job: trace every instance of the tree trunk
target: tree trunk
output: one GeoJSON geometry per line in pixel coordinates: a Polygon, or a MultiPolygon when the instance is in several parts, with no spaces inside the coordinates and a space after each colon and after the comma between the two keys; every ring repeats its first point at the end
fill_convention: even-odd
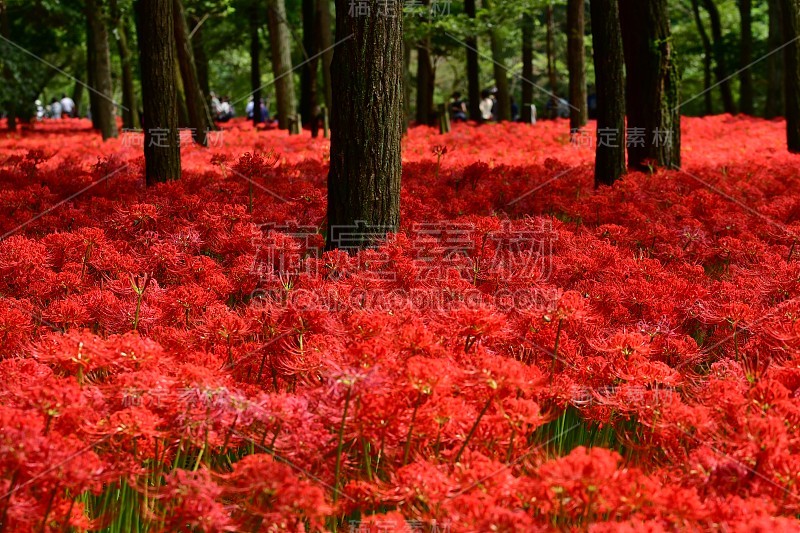
{"type": "Polygon", "coordinates": [[[330,4],[329,0],[317,0],[317,4],[318,14],[317,19],[318,23],[319,45],[322,60],[321,62],[325,105],[330,110],[332,106],[331,64],[333,55],[333,42],[331,24],[330,4]]]}
{"type": "MultiPolygon", "coordinates": [[[[430,50],[431,45],[430,36],[427,35],[418,42],[416,47],[417,55],[417,81],[416,104],[416,124],[431,125],[433,120],[434,106],[435,73],[434,72],[430,50]]],[[[428,8],[430,4],[430,0],[423,0],[423,5],[428,8]]]]}
{"type": "Polygon", "coordinates": [[[724,45],[719,12],[714,0],[703,0],[703,4],[709,15],[715,60],[715,73],[717,81],[719,85],[722,98],[724,111],[731,114],[736,114],[736,108],[732,94],[728,71],[726,66],[724,45]]]}
{"type": "MultiPolygon", "coordinates": [[[[784,98],[783,94],[782,73],[782,54],[771,54],[767,59],[767,70],[768,74],[767,85],[767,90],[764,114],[766,118],[771,119],[782,115],[784,98]]],[[[779,0],[768,0],[769,16],[769,23],[768,46],[768,50],[776,50],[782,45],[781,28],[781,21],[779,0]]]]}
{"type": "Polygon", "coordinates": [[[521,117],[523,122],[530,124],[532,120],[532,113],[531,106],[534,102],[533,67],[533,56],[534,18],[527,12],[522,14],[522,100],[521,117]]]}
{"type": "Polygon", "coordinates": [[[412,46],[407,39],[404,38],[403,49],[403,81],[404,85],[403,98],[403,135],[407,133],[411,116],[411,91],[412,87],[411,64],[411,52],[412,46]]]}
{"type": "Polygon", "coordinates": [[[668,168],[680,166],[680,139],[679,80],[670,30],[667,0],[619,0],[620,16],[626,71],[626,101],[628,137],[628,168],[646,170],[651,161],[668,168]]]}
{"type": "Polygon", "coordinates": [[[178,61],[176,52],[174,69],[176,90],[178,117],[178,128],[191,128],[190,124],[189,113],[186,101],[182,78],[181,75],[179,62],[178,61]]]}
{"type": "MultiPolygon", "coordinates": [[[[94,44],[93,27],[87,15],[87,27],[86,31],[87,41],[87,84],[89,88],[96,88],[96,52],[94,44]]],[[[93,129],[100,130],[98,102],[99,97],[95,90],[88,90],[89,102],[89,112],[93,129]]]]}
{"type": "Polygon", "coordinates": [[[208,58],[205,51],[203,32],[203,25],[199,23],[203,20],[193,15],[190,19],[191,31],[195,31],[191,37],[191,41],[193,54],[198,81],[204,97],[204,101],[208,107],[210,88],[208,72],[208,58]]]}
{"type": "MultiPolygon", "coordinates": [[[[495,84],[497,91],[496,96],[497,100],[496,104],[497,108],[496,118],[499,122],[511,120],[511,111],[509,86],[503,51],[503,42],[497,30],[492,28],[489,33],[493,64],[493,69],[495,84]]],[[[488,11],[492,9],[489,0],[483,0],[483,8],[488,11]]]]}
{"type": "Polygon", "coordinates": [[[100,7],[95,0],[86,0],[86,11],[89,24],[92,29],[92,40],[90,44],[94,50],[94,73],[93,78],[94,84],[93,88],[98,92],[97,104],[98,124],[103,140],[117,137],[117,128],[111,76],[110,54],[107,30],[100,7]]]}
{"type": "Polygon", "coordinates": [[[178,133],[173,6],[173,0],[137,0],[135,4],[137,15],[137,30],[140,59],[143,109],[144,147],[146,174],[146,181],[148,185],[179,179],[181,170],[180,151],[178,133]]]}
{"type": "MultiPolygon", "coordinates": [[[[74,114],[75,117],[80,117],[82,109],[82,101],[83,97],[84,87],[83,83],[77,82],[73,85],[72,97],[71,97],[75,103],[74,114]]],[[[79,79],[82,77],[78,74],[77,78],[79,79]]]]}
{"type": "MultiPolygon", "coordinates": [[[[549,88],[555,103],[555,99],[558,94],[558,78],[556,66],[555,51],[555,42],[554,11],[552,3],[549,3],[546,10],[546,45],[547,69],[549,84],[549,88]]],[[[552,109],[556,110],[555,104],[552,109]]]]}
{"type": "Polygon", "coordinates": [[[568,0],[567,9],[568,55],[570,114],[570,127],[572,131],[580,130],[587,122],[588,118],[585,61],[584,32],[585,34],[584,0],[568,0]]]}
{"type": "Polygon", "coordinates": [[[590,9],[596,78],[597,100],[597,132],[595,174],[595,186],[604,185],[611,185],[625,173],[625,91],[623,65],[624,61],[617,0],[591,0],[590,9]],[[609,138],[609,133],[614,137],[609,138]]]}
{"type": "Polygon", "coordinates": [[[386,233],[397,231],[399,224],[403,90],[403,37],[402,0],[369,0],[370,12],[369,16],[349,16],[350,0],[336,0],[336,28],[338,41],[353,35],[335,49],[332,67],[333,87],[332,132],[328,186],[328,249],[371,246],[386,233]],[[395,16],[387,16],[383,11],[387,6],[394,9],[395,16]]]}
{"type": "Polygon", "coordinates": [[[739,108],[741,112],[750,115],[754,115],[754,93],[751,68],[747,68],[752,63],[753,47],[752,12],[751,0],[738,0],[738,6],[740,14],[741,26],[740,55],[740,71],[739,75],[740,85],[740,91],[739,108]]]}
{"type": "MultiPolygon", "coordinates": [[[[10,27],[8,13],[8,6],[4,0],[0,0],[0,35],[7,39],[10,39],[10,27]]],[[[16,131],[16,103],[10,98],[1,102],[7,113],[7,129],[12,132],[16,131]]],[[[7,84],[6,91],[14,84],[14,76],[8,62],[4,61],[2,70],[4,82],[7,84]]]]}
{"type": "Polygon", "coordinates": [[[785,109],[787,133],[787,142],[788,150],[793,153],[800,153],[800,40],[797,40],[800,36],[800,7],[797,0],[780,0],[782,27],[782,34],[784,43],[790,43],[783,49],[785,109]]]}
{"type": "MultiPolygon", "coordinates": [[[[480,74],[478,48],[477,38],[471,34],[465,40],[468,46],[466,50],[467,66],[468,102],[468,110],[470,119],[477,122],[481,121],[480,102],[481,93],[480,82],[480,74]]],[[[465,13],[473,22],[476,16],[476,0],[465,0],[465,13]]]]}
{"type": "Polygon", "coordinates": [[[711,44],[700,14],[699,5],[699,0],[692,0],[692,8],[696,24],[703,48],[704,52],[703,62],[704,66],[704,112],[707,116],[713,113],[713,104],[711,90],[712,80],[712,51],[711,44]]]}
{"type": "Polygon", "coordinates": [[[254,2],[249,6],[250,49],[251,69],[251,87],[253,102],[253,117],[252,119],[254,127],[263,122],[260,107],[260,101],[262,97],[261,88],[261,76],[259,59],[261,44],[260,46],[259,30],[260,26],[259,7],[258,3],[254,2]]]}
{"type": "Polygon", "coordinates": [[[206,104],[206,99],[201,88],[195,67],[192,48],[183,7],[181,0],[173,0],[173,21],[177,55],[190,127],[192,131],[194,141],[201,146],[207,146],[207,135],[212,121],[209,110],[206,104]]]}
{"type": "Polygon", "coordinates": [[[294,81],[292,69],[290,34],[286,19],[285,0],[267,0],[267,14],[272,56],[273,73],[275,80],[278,120],[280,129],[288,129],[290,116],[294,114],[296,107],[294,81]]]}
{"type": "Polygon", "coordinates": [[[317,15],[317,0],[303,0],[302,6],[303,12],[303,37],[304,59],[306,63],[303,67],[301,74],[301,89],[300,112],[304,121],[312,125],[312,136],[316,130],[314,126],[318,112],[318,61],[315,56],[319,53],[318,42],[318,34],[316,30],[318,26],[317,15]]]}
{"type": "Polygon", "coordinates": [[[117,24],[117,41],[122,73],[122,103],[123,107],[122,111],[123,127],[130,129],[137,129],[140,127],[134,85],[134,78],[130,52],[127,41],[126,22],[124,18],[120,18],[117,24]]]}

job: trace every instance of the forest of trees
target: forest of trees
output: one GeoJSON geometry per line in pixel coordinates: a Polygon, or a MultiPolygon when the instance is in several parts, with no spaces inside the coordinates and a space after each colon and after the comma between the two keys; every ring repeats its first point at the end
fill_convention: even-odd
{"type": "Polygon", "coordinates": [[[297,131],[302,123],[317,135],[322,120],[330,117],[332,137],[329,185],[329,225],[363,222],[390,230],[398,225],[401,137],[410,124],[437,124],[453,92],[464,93],[469,118],[481,121],[480,99],[491,89],[494,121],[532,120],[534,104],[540,118],[554,118],[567,105],[571,135],[582,134],[589,118],[597,119],[596,183],[609,185],[629,169],[645,169],[651,164],[680,169],[680,115],[736,113],[786,118],[789,151],[800,151],[800,51],[797,1],[785,0],[754,3],[749,0],[528,0],[404,1],[304,0],[66,0],[61,2],[0,0],[3,86],[0,90],[0,104],[10,130],[34,117],[34,100],[70,94],[80,115],[89,115],[104,140],[118,136],[117,114],[125,129],[144,128],[147,184],[180,178],[180,148],[176,134],[154,143],[154,135],[191,127],[196,144],[207,146],[207,133],[216,126],[210,105],[212,91],[227,95],[240,111],[249,97],[266,100],[281,128],[297,131]]]}

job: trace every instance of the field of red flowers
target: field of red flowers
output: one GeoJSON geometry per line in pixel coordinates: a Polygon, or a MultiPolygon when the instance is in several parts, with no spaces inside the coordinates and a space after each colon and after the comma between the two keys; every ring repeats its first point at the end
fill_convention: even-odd
{"type": "Polygon", "coordinates": [[[659,531],[798,531],[800,509],[800,158],[785,153],[783,123],[721,116],[684,120],[684,169],[630,174],[614,188],[592,190],[592,147],[571,145],[565,121],[485,126],[456,125],[450,134],[414,127],[404,143],[402,231],[376,250],[323,252],[328,141],[276,131],[256,132],[240,121],[227,126],[207,149],[183,146],[183,180],[144,190],[141,136],[132,133],[103,144],[85,121],[63,120],[0,139],[0,519],[3,531],[349,531],[358,532],[659,531]]]}

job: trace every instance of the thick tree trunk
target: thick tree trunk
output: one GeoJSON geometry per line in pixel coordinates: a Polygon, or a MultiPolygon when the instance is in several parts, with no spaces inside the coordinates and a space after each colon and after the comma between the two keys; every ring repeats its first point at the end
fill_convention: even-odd
{"type": "Polygon", "coordinates": [[[95,0],[86,0],[86,11],[92,35],[92,40],[90,44],[94,50],[94,72],[93,76],[94,90],[98,92],[97,105],[97,121],[103,140],[117,137],[117,128],[111,76],[110,54],[107,30],[100,7],[95,0]]]}
{"type": "Polygon", "coordinates": [[[142,95],[144,114],[144,150],[146,173],[146,181],[148,185],[179,179],[181,170],[180,151],[178,132],[176,83],[175,68],[175,44],[172,0],[137,0],[135,4],[137,15],[137,31],[140,56],[142,95]]]}
{"type": "Polygon", "coordinates": [[[695,21],[704,51],[703,61],[704,67],[704,112],[707,116],[713,113],[713,103],[711,91],[712,79],[712,49],[711,44],[700,14],[699,5],[699,0],[692,0],[692,8],[695,21]]]}
{"type": "MultiPolygon", "coordinates": [[[[558,75],[556,66],[555,49],[555,35],[554,10],[552,3],[547,5],[546,14],[546,45],[547,71],[549,83],[549,89],[552,94],[551,98],[555,98],[559,94],[558,87],[558,75]]],[[[556,110],[555,104],[552,109],[556,110]]]]}
{"type": "MultiPolygon", "coordinates": [[[[481,91],[480,84],[480,74],[478,48],[477,38],[471,35],[464,40],[467,44],[466,54],[467,62],[468,110],[470,119],[477,122],[481,121],[480,102],[481,91]]],[[[465,0],[465,13],[470,19],[474,20],[476,16],[476,0],[465,0]]]]}
{"type": "Polygon", "coordinates": [[[250,51],[251,67],[250,71],[251,77],[251,87],[253,102],[253,123],[254,127],[263,122],[260,107],[260,101],[262,97],[261,86],[261,75],[259,59],[261,44],[260,46],[259,30],[260,26],[259,7],[258,3],[253,2],[249,8],[250,51]]]}
{"type": "MultiPolygon", "coordinates": [[[[432,57],[430,51],[431,42],[430,36],[426,36],[417,43],[416,49],[417,53],[416,116],[416,120],[417,124],[429,125],[433,123],[434,105],[435,75],[432,62],[432,57]]],[[[423,0],[423,5],[427,8],[430,4],[430,0],[423,0]]]]}
{"type": "Polygon", "coordinates": [[[296,99],[292,67],[290,34],[286,19],[285,0],[267,0],[267,15],[271,46],[273,73],[275,80],[278,120],[280,129],[288,129],[290,116],[294,114],[296,109],[296,99]]]}
{"type": "Polygon", "coordinates": [[[177,55],[182,81],[184,97],[188,114],[189,126],[193,131],[193,138],[196,143],[202,146],[207,146],[207,133],[212,122],[206,100],[200,85],[194,62],[193,51],[189,37],[189,32],[181,0],[173,0],[173,21],[177,55]]]}
{"type": "Polygon", "coordinates": [[[617,0],[591,0],[590,6],[597,94],[597,132],[595,174],[595,186],[604,185],[611,185],[625,173],[625,87],[623,66],[624,62],[618,4],[617,0]]]}
{"type": "Polygon", "coordinates": [[[387,4],[385,0],[369,0],[370,12],[369,16],[348,16],[350,0],[336,0],[336,28],[338,41],[353,35],[335,49],[332,68],[333,84],[332,134],[328,186],[328,249],[372,246],[384,233],[397,231],[399,224],[403,90],[403,68],[402,0],[389,0],[388,4],[398,16],[387,16],[381,11],[387,4]]]}
{"type": "Polygon", "coordinates": [[[318,34],[316,30],[318,26],[317,15],[317,0],[303,0],[302,6],[303,12],[303,37],[304,59],[307,63],[303,66],[301,74],[301,88],[300,111],[303,121],[312,125],[312,136],[316,131],[314,126],[318,112],[318,60],[315,56],[319,53],[318,42],[318,34]]]}
{"type": "Polygon", "coordinates": [[[724,111],[731,114],[735,114],[736,110],[725,60],[725,53],[719,12],[714,0],[703,0],[703,4],[709,16],[715,60],[715,74],[720,90],[722,98],[724,111]]]}
{"type": "Polygon", "coordinates": [[[651,161],[668,168],[680,166],[680,139],[679,80],[670,30],[667,0],[619,0],[620,15],[626,70],[626,101],[628,137],[628,167],[641,170],[647,169],[651,161]]]}
{"type": "Polygon", "coordinates": [[[782,34],[784,43],[791,43],[783,49],[784,67],[784,81],[785,109],[787,132],[787,142],[788,150],[793,153],[800,153],[800,40],[797,39],[800,35],[800,8],[798,0],[780,0],[782,27],[782,34]]]}
{"type": "MultiPolygon", "coordinates": [[[[783,104],[784,98],[783,94],[782,73],[782,54],[772,54],[767,59],[767,70],[768,74],[767,83],[767,90],[764,114],[765,118],[771,119],[782,115],[784,107],[783,104]]],[[[768,0],[769,18],[768,50],[776,50],[782,45],[780,8],[779,0],[768,0]]]]}
{"type": "Polygon", "coordinates": [[[331,64],[333,56],[333,43],[331,19],[330,6],[329,0],[317,0],[318,17],[317,15],[320,53],[322,51],[321,60],[321,66],[323,82],[323,88],[326,107],[330,110],[332,106],[331,64]]]}
{"type": "Polygon", "coordinates": [[[137,129],[140,127],[134,85],[134,79],[131,54],[128,46],[126,26],[126,22],[124,18],[120,18],[117,24],[117,41],[122,73],[122,103],[123,107],[122,111],[123,127],[130,129],[137,129]]]}
{"type": "Polygon", "coordinates": [[[570,114],[570,127],[574,132],[584,127],[588,119],[584,40],[585,26],[584,0],[568,0],[567,9],[568,55],[570,114]]]}
{"type": "Polygon", "coordinates": [[[741,72],[739,73],[740,89],[739,109],[743,113],[750,115],[754,115],[754,93],[752,77],[752,71],[748,66],[752,63],[753,49],[752,12],[751,0],[738,0],[738,6],[740,14],[741,28],[740,53],[740,66],[741,72]]]}
{"type": "Polygon", "coordinates": [[[534,102],[533,67],[533,51],[534,21],[533,17],[528,13],[522,13],[522,100],[521,117],[523,122],[528,123],[532,122],[532,118],[531,106],[534,102]]]}

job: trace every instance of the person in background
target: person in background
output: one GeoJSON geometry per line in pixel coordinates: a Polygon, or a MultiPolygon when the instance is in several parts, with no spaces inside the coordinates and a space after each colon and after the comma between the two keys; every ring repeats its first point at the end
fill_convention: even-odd
{"type": "Polygon", "coordinates": [[[255,109],[254,100],[251,96],[246,106],[245,111],[246,117],[249,119],[253,119],[254,115],[254,107],[255,109]]]}
{"type": "Polygon", "coordinates": [[[42,100],[37,99],[36,101],[35,99],[35,113],[37,120],[41,120],[45,115],[45,110],[42,104],[42,100]]]}
{"type": "Polygon", "coordinates": [[[61,104],[57,98],[53,98],[50,105],[50,117],[54,119],[62,119],[62,108],[61,104]]]}
{"type": "Polygon", "coordinates": [[[519,120],[520,116],[520,112],[519,107],[516,103],[513,97],[510,97],[510,104],[511,120],[515,122],[519,120]]]}
{"type": "Polygon", "coordinates": [[[221,111],[221,103],[215,92],[211,91],[209,97],[210,95],[211,113],[216,121],[220,115],[221,111]]]}
{"type": "Polygon", "coordinates": [[[493,115],[492,110],[494,105],[494,101],[491,94],[489,90],[484,90],[481,95],[481,99],[479,107],[481,113],[481,117],[484,122],[490,121],[493,119],[493,115]]]}
{"type": "Polygon", "coordinates": [[[66,95],[67,94],[62,93],[62,97],[60,101],[62,112],[62,117],[75,117],[75,108],[76,106],[74,100],[66,95]]]}
{"type": "Polygon", "coordinates": [[[467,110],[465,101],[462,98],[461,93],[456,91],[452,94],[450,104],[450,113],[452,121],[467,121],[467,110]]]}

